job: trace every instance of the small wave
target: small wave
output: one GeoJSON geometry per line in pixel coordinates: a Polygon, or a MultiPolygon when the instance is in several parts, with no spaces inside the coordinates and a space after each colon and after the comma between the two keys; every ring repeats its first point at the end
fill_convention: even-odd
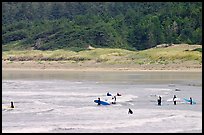
{"type": "Polygon", "coordinates": [[[77,82],[73,82],[73,83],[78,84],[82,84],[84,82],[79,82],[81,81],[77,82]]]}
{"type": "Polygon", "coordinates": [[[2,129],[2,133],[38,133],[43,132],[47,132],[51,129],[44,127],[45,128],[41,127],[43,128],[39,127],[26,127],[26,128],[12,129],[2,129]]]}
{"type": "Polygon", "coordinates": [[[59,131],[66,130],[64,131],[69,130],[75,130],[77,128],[69,127],[58,127],[60,128],[56,128],[51,131],[59,131]]]}
{"type": "Polygon", "coordinates": [[[135,105],[133,103],[129,103],[131,105],[135,105]]]}
{"type": "Polygon", "coordinates": [[[164,88],[145,88],[145,90],[152,91],[172,91],[172,89],[164,88]]]}
{"type": "Polygon", "coordinates": [[[54,110],[53,108],[51,109],[45,110],[36,112],[34,113],[40,114],[50,112],[54,110]]]}
{"type": "Polygon", "coordinates": [[[2,111],[6,111],[5,112],[9,111],[13,111],[15,109],[12,108],[8,109],[2,108],[2,111]]]}

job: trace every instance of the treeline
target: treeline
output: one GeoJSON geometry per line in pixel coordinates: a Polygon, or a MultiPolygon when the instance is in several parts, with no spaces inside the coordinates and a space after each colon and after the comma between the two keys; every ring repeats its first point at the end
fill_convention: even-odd
{"type": "Polygon", "coordinates": [[[96,47],[117,48],[142,50],[154,47],[158,44],[168,43],[166,44],[175,43],[202,44],[202,2],[2,2],[2,46],[7,45],[14,41],[19,41],[22,48],[26,48],[33,47],[40,50],[69,49],[71,48],[77,50],[82,49],[89,45],[96,47]]]}

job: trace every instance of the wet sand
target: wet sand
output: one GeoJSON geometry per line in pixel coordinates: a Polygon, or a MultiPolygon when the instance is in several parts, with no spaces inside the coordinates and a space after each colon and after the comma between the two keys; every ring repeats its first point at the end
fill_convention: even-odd
{"type": "Polygon", "coordinates": [[[197,64],[193,63],[170,64],[166,65],[152,64],[140,65],[136,64],[120,65],[107,64],[86,62],[87,63],[72,63],[65,61],[18,61],[11,62],[9,61],[2,61],[2,70],[56,70],[75,71],[180,71],[178,72],[182,71],[189,72],[187,71],[194,72],[202,72],[202,65],[197,64]]]}

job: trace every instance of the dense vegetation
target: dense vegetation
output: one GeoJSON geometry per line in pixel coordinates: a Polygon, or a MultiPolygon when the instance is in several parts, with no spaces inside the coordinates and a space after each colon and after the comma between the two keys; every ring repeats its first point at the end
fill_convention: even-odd
{"type": "Polygon", "coordinates": [[[119,48],[133,50],[142,50],[154,47],[159,44],[167,43],[168,44],[175,43],[202,44],[202,2],[124,2],[2,2],[2,46],[3,50],[7,50],[16,49],[20,50],[33,48],[39,50],[47,50],[66,49],[78,51],[84,49],[89,45],[102,48],[119,48]]]}

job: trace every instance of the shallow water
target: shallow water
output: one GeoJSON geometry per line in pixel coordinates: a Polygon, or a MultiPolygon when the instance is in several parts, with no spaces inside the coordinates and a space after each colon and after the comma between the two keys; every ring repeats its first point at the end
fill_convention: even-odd
{"type": "Polygon", "coordinates": [[[118,132],[135,133],[140,132],[144,133],[153,132],[202,132],[202,73],[196,72],[80,72],[58,71],[3,71],[2,80],[2,132],[38,132],[65,133],[76,132],[118,132]],[[111,97],[106,96],[107,91],[115,95],[118,91],[123,96],[117,96],[116,104],[112,104],[107,106],[99,106],[92,101],[99,97],[103,100],[111,100],[111,97]],[[189,98],[190,96],[197,102],[194,106],[184,102],[183,98],[189,98]],[[167,100],[173,97],[175,95],[182,100],[175,105],[167,100]],[[162,98],[162,106],[157,106],[157,98],[159,94],[162,98]],[[5,108],[10,105],[10,101],[14,101],[15,108],[11,109],[5,108]],[[133,110],[133,114],[128,114],[129,107],[133,110]]]}

